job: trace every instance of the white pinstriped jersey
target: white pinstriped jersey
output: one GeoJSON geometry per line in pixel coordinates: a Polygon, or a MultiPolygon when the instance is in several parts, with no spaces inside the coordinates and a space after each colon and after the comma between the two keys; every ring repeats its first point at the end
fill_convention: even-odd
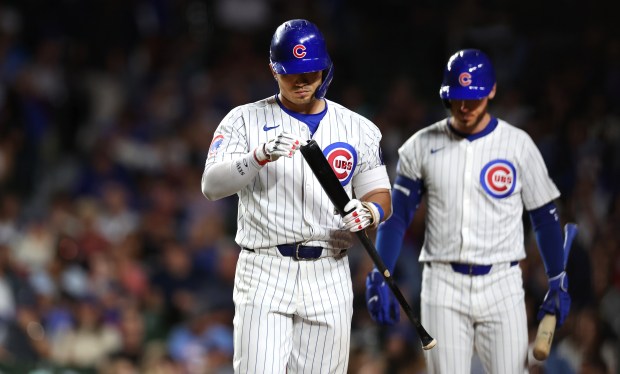
{"type": "MultiPolygon", "coordinates": [[[[308,245],[339,249],[351,247],[352,241],[350,232],[341,228],[341,216],[334,213],[334,207],[299,151],[291,158],[283,157],[264,166],[253,182],[238,192],[239,199],[236,241],[240,246],[250,248],[266,248],[289,243],[304,242],[308,245]]],[[[379,129],[368,119],[332,101],[326,100],[327,112],[320,125],[312,137],[323,150],[348,194],[352,195],[357,175],[383,165],[379,144],[382,137],[379,129]]],[[[281,108],[274,96],[259,101],[234,108],[221,122],[215,132],[214,140],[204,168],[220,161],[236,159],[285,131],[310,140],[310,133],[307,125],[288,114],[281,108]]],[[[388,180],[383,188],[391,189],[388,180]]]]}
{"type": "Polygon", "coordinates": [[[496,128],[483,137],[470,141],[454,133],[448,126],[447,118],[415,133],[399,149],[398,173],[406,177],[423,181],[427,197],[427,209],[425,239],[419,261],[451,261],[475,264],[490,264],[519,260],[525,257],[522,219],[523,205],[528,210],[535,209],[559,197],[560,193],[549,176],[541,154],[528,134],[500,119],[496,128]]]}

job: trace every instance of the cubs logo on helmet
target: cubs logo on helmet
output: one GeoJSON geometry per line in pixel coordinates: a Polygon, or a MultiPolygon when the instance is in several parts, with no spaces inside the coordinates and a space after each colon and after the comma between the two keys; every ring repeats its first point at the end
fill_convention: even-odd
{"type": "Polygon", "coordinates": [[[209,149],[208,157],[212,157],[216,154],[224,139],[224,136],[221,134],[217,134],[219,135],[214,136],[209,149]]]}
{"type": "Polygon", "coordinates": [[[513,192],[516,186],[516,170],[513,164],[506,160],[499,159],[491,161],[484,166],[480,174],[480,182],[484,190],[490,195],[496,198],[504,198],[510,196],[513,192]]]}
{"type": "Polygon", "coordinates": [[[293,55],[297,58],[302,58],[306,56],[306,51],[305,53],[306,48],[304,45],[298,44],[293,49],[293,55]]]}
{"type": "Polygon", "coordinates": [[[335,174],[343,186],[347,185],[351,180],[357,164],[357,154],[355,149],[350,144],[342,142],[338,142],[332,144],[325,148],[323,152],[328,162],[332,168],[335,174]]]}
{"type": "Polygon", "coordinates": [[[460,85],[464,87],[468,86],[472,83],[471,78],[471,74],[467,73],[468,72],[464,72],[459,75],[459,81],[460,85]]]}

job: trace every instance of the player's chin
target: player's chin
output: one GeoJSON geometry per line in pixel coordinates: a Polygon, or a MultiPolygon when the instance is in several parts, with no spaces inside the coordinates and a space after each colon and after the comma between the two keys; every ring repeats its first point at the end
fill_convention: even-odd
{"type": "Polygon", "coordinates": [[[462,126],[460,127],[467,128],[474,127],[476,126],[478,122],[478,118],[475,116],[463,116],[458,118],[458,123],[462,126]]]}

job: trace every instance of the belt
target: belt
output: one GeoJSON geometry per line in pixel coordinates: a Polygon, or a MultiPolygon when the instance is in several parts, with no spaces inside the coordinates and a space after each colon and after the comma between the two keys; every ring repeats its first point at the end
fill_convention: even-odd
{"type": "MultiPolygon", "coordinates": [[[[454,271],[462,274],[475,276],[480,275],[485,275],[489,273],[493,265],[479,265],[451,262],[450,265],[454,271]]],[[[510,267],[517,265],[519,261],[514,261],[510,262],[510,267]]]]}
{"type": "Polygon", "coordinates": [[[322,255],[323,247],[305,246],[298,243],[296,244],[290,244],[278,245],[277,247],[282,256],[287,257],[292,257],[296,259],[318,259],[322,255]]]}
{"type": "MultiPolygon", "coordinates": [[[[323,251],[323,247],[311,246],[305,246],[300,243],[296,243],[294,244],[285,244],[276,246],[281,255],[285,257],[292,257],[297,260],[304,260],[317,259],[321,257],[323,251]]],[[[253,249],[243,247],[243,249],[248,251],[255,252],[253,249]]],[[[345,250],[341,250],[340,255],[347,251],[345,250]]]]}

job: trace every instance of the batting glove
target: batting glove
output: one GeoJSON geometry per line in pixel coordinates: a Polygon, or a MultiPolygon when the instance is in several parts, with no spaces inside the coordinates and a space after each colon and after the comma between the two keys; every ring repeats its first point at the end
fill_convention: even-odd
{"type": "Polygon", "coordinates": [[[298,150],[300,146],[306,144],[307,140],[292,134],[283,132],[274,139],[272,139],[258,147],[254,151],[254,156],[259,165],[264,165],[268,162],[275,161],[281,157],[293,157],[294,153],[298,150]]]}
{"type": "Polygon", "coordinates": [[[378,208],[375,203],[367,202],[362,202],[356,199],[352,199],[344,206],[344,211],[349,213],[344,216],[343,219],[344,229],[354,232],[362,230],[368,227],[375,228],[379,223],[381,219],[381,215],[378,208]]]}
{"type": "Polygon", "coordinates": [[[368,310],[372,320],[379,324],[390,326],[396,324],[400,319],[400,307],[388,286],[386,284],[384,279],[377,269],[373,269],[368,275],[366,279],[366,301],[368,310]]]}
{"type": "Polygon", "coordinates": [[[561,326],[565,320],[570,310],[571,299],[568,290],[568,281],[566,273],[562,272],[556,276],[549,279],[549,289],[546,295],[537,315],[538,320],[541,320],[545,314],[555,315],[557,320],[557,327],[561,326]]]}

